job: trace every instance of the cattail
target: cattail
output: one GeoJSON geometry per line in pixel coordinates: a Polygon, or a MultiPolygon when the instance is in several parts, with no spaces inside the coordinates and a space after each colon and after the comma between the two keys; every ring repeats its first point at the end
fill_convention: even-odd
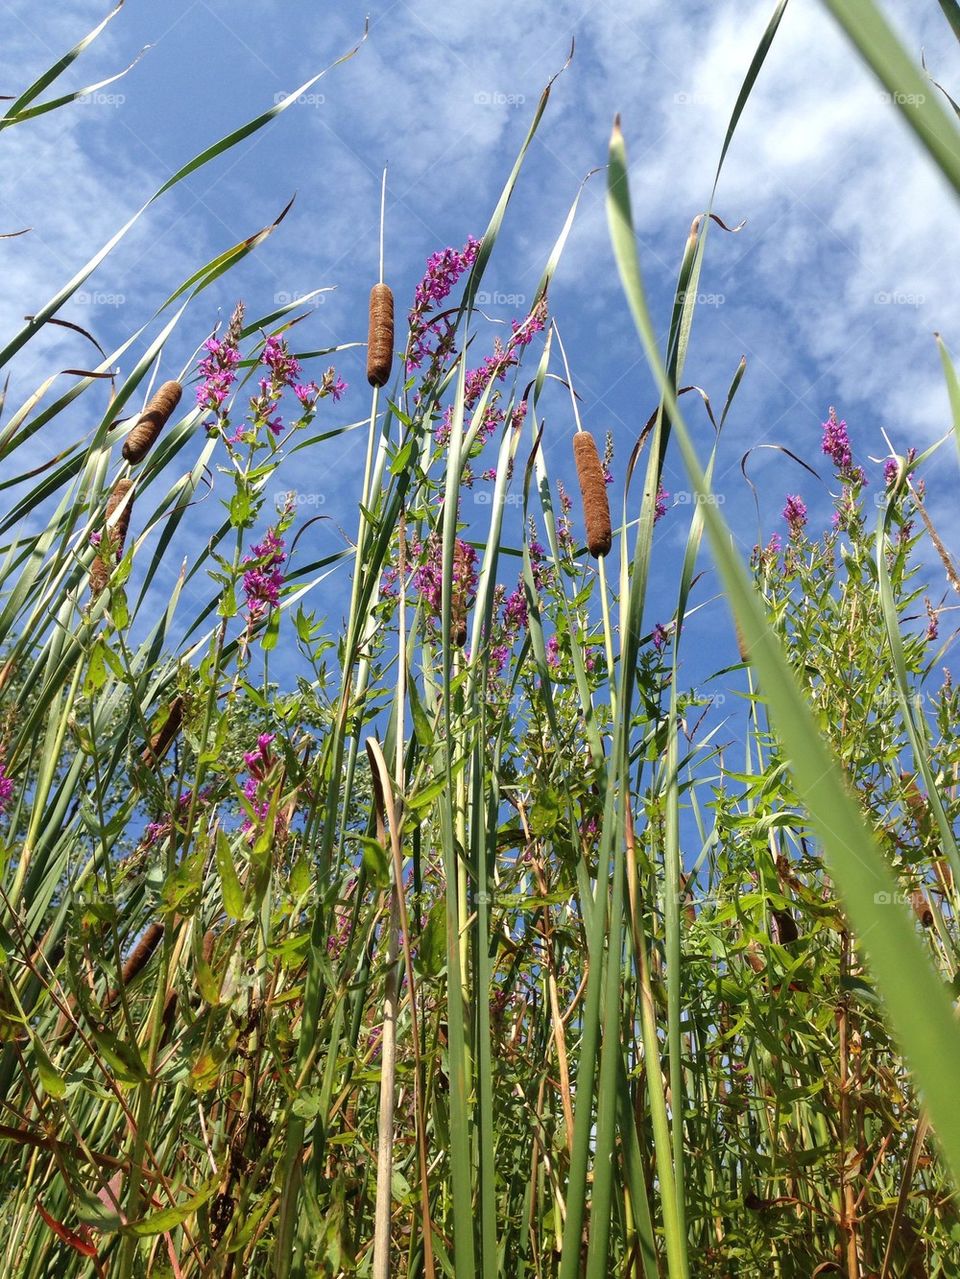
{"type": "Polygon", "coordinates": [[[921,924],[924,928],[928,928],[932,927],[934,920],[930,904],[925,894],[919,890],[915,890],[911,896],[911,904],[916,915],[921,924]]]}
{"type": "MultiPolygon", "coordinates": [[[[129,985],[147,964],[163,936],[164,928],[162,923],[154,921],[147,928],[131,951],[123,965],[121,972],[122,987],[129,985]]],[[[120,989],[115,989],[108,994],[105,1005],[108,1009],[120,998],[120,989]]]]}
{"type": "Polygon", "coordinates": [[[386,284],[378,283],[370,291],[367,369],[368,382],[375,387],[383,386],[389,379],[392,367],[394,340],[394,308],[392,291],[386,284]]]}
{"type": "Polygon", "coordinates": [[[741,660],[744,664],[748,664],[750,660],[749,653],[745,637],[738,622],[734,621],[737,646],[741,660]]]}
{"type": "Polygon", "coordinates": [[[137,464],[143,460],[156,440],[161,430],[175,409],[181,397],[182,387],[178,381],[169,381],[163,384],[151,400],[124,442],[122,451],[125,459],[132,464],[137,464]]]}
{"type": "Polygon", "coordinates": [[[165,755],[182,724],[184,701],[183,696],[178,695],[171,704],[166,719],[158,731],[151,739],[149,745],[145,747],[141,755],[142,762],[148,765],[159,761],[165,755]]]}
{"type": "Polygon", "coordinates": [[[132,481],[128,479],[120,479],[116,483],[108,498],[106,509],[106,526],[102,533],[97,555],[91,567],[89,579],[90,590],[94,599],[100,594],[109,581],[110,573],[105,557],[109,552],[104,540],[117,551],[118,557],[122,552],[132,509],[132,497],[126,503],[114,522],[111,523],[113,517],[133,487],[132,481]]]}
{"type": "Polygon", "coordinates": [[[785,945],[797,941],[799,934],[796,923],[791,913],[787,911],[775,909],[771,912],[776,923],[779,945],[785,945]]]}
{"type": "Polygon", "coordinates": [[[574,435],[574,452],[583,505],[588,548],[591,555],[598,557],[608,554],[612,543],[612,528],[605,479],[595,441],[589,432],[579,431],[574,435]]]}
{"type": "Polygon", "coordinates": [[[763,960],[760,955],[756,942],[751,940],[748,944],[745,954],[746,961],[751,968],[756,973],[762,973],[765,969],[765,965],[763,960]]]}

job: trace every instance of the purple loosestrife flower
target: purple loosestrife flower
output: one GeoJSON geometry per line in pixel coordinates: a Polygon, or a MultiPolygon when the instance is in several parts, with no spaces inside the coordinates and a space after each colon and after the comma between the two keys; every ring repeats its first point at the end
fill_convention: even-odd
{"type": "Polygon", "coordinates": [[[506,644],[501,644],[493,647],[490,651],[490,659],[492,670],[495,675],[500,676],[509,659],[510,653],[510,647],[506,644]]]}
{"type": "MultiPolygon", "coordinates": [[[[412,547],[414,555],[425,555],[424,561],[414,573],[414,585],[433,618],[437,619],[442,615],[443,549],[442,538],[434,532],[429,538],[425,547],[412,547]]],[[[455,628],[461,623],[465,626],[465,615],[475,593],[478,578],[476,549],[461,539],[455,539],[452,573],[452,618],[455,628]]]]}
{"type": "Polygon", "coordinates": [[[783,518],[788,524],[791,538],[797,538],[801,536],[803,529],[807,522],[807,509],[800,495],[788,495],[783,512],[783,518]]]}
{"type": "Polygon", "coordinates": [[[822,426],[823,431],[822,452],[830,457],[838,471],[845,472],[852,466],[852,449],[850,443],[845,420],[838,420],[835,409],[831,406],[828,412],[828,419],[822,426]]]}
{"type": "MultiPolygon", "coordinates": [[[[263,796],[262,788],[275,761],[270,751],[270,747],[276,737],[274,733],[265,733],[258,736],[256,750],[244,753],[244,763],[249,774],[242,791],[260,822],[264,821],[269,809],[269,799],[263,796]]],[[[244,831],[250,831],[254,825],[250,818],[245,816],[242,825],[244,831]]]]}
{"type": "Polygon", "coordinates": [[[503,625],[505,630],[515,633],[526,629],[528,622],[528,614],[527,603],[523,587],[521,582],[505,601],[503,612],[503,625]]]}
{"type": "Polygon", "coordinates": [[[254,622],[279,603],[280,592],[285,579],[281,569],[286,559],[283,539],[278,537],[274,530],[268,530],[264,540],[250,548],[250,554],[243,561],[250,566],[244,573],[242,582],[250,621],[254,622]]]}
{"type": "Polygon", "coordinates": [[[561,549],[572,553],[574,544],[571,515],[572,505],[572,500],[563,485],[562,481],[558,479],[557,488],[560,512],[557,522],[557,528],[558,542],[561,549]]]}
{"type": "Polygon", "coordinates": [[[656,497],[653,523],[656,524],[666,513],[668,509],[669,493],[660,481],[656,497]]]}
{"type": "Polygon", "coordinates": [[[549,637],[546,647],[546,658],[548,665],[554,669],[558,669],[560,664],[560,657],[559,642],[555,634],[549,637]]]}
{"type": "Polygon", "coordinates": [[[237,368],[240,362],[240,354],[237,346],[231,343],[228,337],[221,341],[212,336],[203,344],[207,354],[198,364],[198,372],[203,380],[196,391],[196,402],[202,408],[220,417],[224,417],[223,406],[230,393],[237,375],[237,368]]]}
{"type": "Polygon", "coordinates": [[[13,778],[6,774],[4,766],[0,761],[0,813],[5,812],[8,806],[14,790],[14,782],[13,778]]]}
{"type": "Polygon", "coordinates": [[[668,638],[669,633],[666,627],[662,624],[658,622],[654,627],[651,636],[653,645],[657,652],[661,652],[665,646],[668,638]]]}
{"type": "Polygon", "coordinates": [[[271,371],[273,381],[292,388],[300,374],[301,368],[299,361],[289,353],[285,340],[274,335],[267,338],[260,359],[271,371]]]}
{"type": "Polygon", "coordinates": [[[862,468],[853,464],[853,455],[845,420],[838,420],[836,411],[832,405],[828,411],[828,419],[823,425],[822,452],[832,460],[841,478],[854,487],[863,487],[867,482],[867,477],[862,468]]]}
{"type": "Polygon", "coordinates": [[[928,641],[933,641],[938,638],[939,626],[939,613],[927,598],[925,604],[928,621],[926,636],[928,641]]]}
{"type": "Polygon", "coordinates": [[[884,465],[884,478],[885,486],[889,488],[896,480],[899,473],[899,462],[894,458],[889,458],[884,465]]]}
{"type": "Polygon", "coordinates": [[[424,360],[443,362],[451,353],[453,326],[449,320],[428,318],[439,304],[447,298],[462,276],[473,264],[481,243],[471,235],[460,252],[450,247],[433,254],[427,261],[425,274],[415,290],[414,304],[408,315],[410,334],[407,366],[408,372],[419,368],[424,360]]]}

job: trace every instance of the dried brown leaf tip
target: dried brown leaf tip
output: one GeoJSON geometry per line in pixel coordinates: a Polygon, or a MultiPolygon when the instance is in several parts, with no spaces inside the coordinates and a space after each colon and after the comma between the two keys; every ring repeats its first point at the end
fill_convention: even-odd
{"type": "Polygon", "coordinates": [[[114,549],[117,561],[121,557],[129,524],[133,501],[132,494],[121,511],[119,508],[133,488],[133,482],[128,479],[119,479],[108,497],[106,512],[106,526],[98,539],[98,552],[91,567],[89,578],[89,586],[94,599],[101,593],[109,581],[113,559],[107,560],[109,553],[107,546],[114,549]]]}
{"type": "Polygon", "coordinates": [[[124,442],[122,451],[125,459],[132,464],[137,464],[144,459],[155,442],[161,430],[175,409],[181,397],[182,389],[180,382],[170,380],[163,384],[151,400],[124,442]]]}
{"type": "Polygon", "coordinates": [[[608,554],[612,543],[612,531],[609,504],[605,477],[594,438],[589,432],[579,431],[574,437],[574,453],[584,512],[587,546],[591,555],[598,557],[608,554]]]}
{"type": "Polygon", "coordinates": [[[385,283],[375,284],[370,292],[367,368],[367,376],[370,386],[381,387],[389,380],[392,368],[394,345],[394,303],[392,291],[385,283]]]}

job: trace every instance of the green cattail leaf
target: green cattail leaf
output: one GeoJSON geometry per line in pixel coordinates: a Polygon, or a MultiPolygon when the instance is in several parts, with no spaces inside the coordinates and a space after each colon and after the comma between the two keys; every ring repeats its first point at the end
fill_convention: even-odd
{"type": "Polygon", "coordinates": [[[863,59],[889,92],[891,100],[956,192],[960,195],[960,131],[930,89],[928,77],[906,52],[879,7],[871,0],[822,0],[860,53],[863,59]]]}
{"type": "Polygon", "coordinates": [[[244,892],[238,876],[228,838],[222,829],[218,829],[215,844],[215,858],[221,882],[221,890],[224,909],[229,916],[237,922],[244,918],[244,892]]]}
{"type": "Polygon", "coordinates": [[[90,1032],[100,1053],[111,1068],[120,1082],[132,1085],[145,1082],[148,1078],[148,1073],[137,1045],[122,1040],[104,1028],[95,1029],[90,1032]]]}
{"type": "Polygon", "coordinates": [[[102,636],[97,638],[91,650],[88,663],[87,673],[84,680],[84,695],[90,697],[102,688],[107,678],[106,643],[102,636]]]}
{"type": "Polygon", "coordinates": [[[67,1089],[65,1081],[55,1068],[39,1040],[35,1038],[33,1042],[33,1047],[37,1070],[40,1081],[46,1092],[52,1097],[60,1099],[65,1096],[67,1089]]]}
{"type": "Polygon", "coordinates": [[[220,1183],[220,1175],[214,1175],[192,1196],[176,1206],[160,1211],[138,1221],[132,1222],[123,1228],[124,1232],[144,1237],[161,1234],[171,1230],[180,1225],[211,1199],[216,1192],[220,1183]]]}

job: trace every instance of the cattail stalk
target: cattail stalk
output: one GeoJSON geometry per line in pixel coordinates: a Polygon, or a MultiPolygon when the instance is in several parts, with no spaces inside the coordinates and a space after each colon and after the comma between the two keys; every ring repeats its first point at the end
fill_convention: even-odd
{"type": "Polygon", "coordinates": [[[132,464],[138,464],[144,459],[155,442],[161,430],[175,409],[181,397],[182,391],[181,383],[175,381],[166,381],[151,400],[124,442],[122,451],[125,459],[132,464]]]}
{"type": "Polygon", "coordinates": [[[579,430],[574,437],[574,454],[583,505],[588,551],[596,558],[606,555],[610,550],[612,542],[612,530],[605,478],[594,438],[589,432],[579,430]]]}
{"type": "Polygon", "coordinates": [[[106,525],[102,533],[101,542],[90,570],[89,583],[92,597],[96,599],[108,583],[111,571],[106,557],[111,554],[111,548],[115,550],[118,558],[122,553],[132,509],[132,496],[124,503],[134,484],[130,479],[119,479],[108,497],[106,509],[106,525]],[[122,503],[124,508],[117,513],[122,503]]]}
{"type": "Polygon", "coordinates": [[[376,387],[383,386],[389,379],[392,367],[394,343],[394,304],[392,290],[382,282],[373,286],[370,293],[367,368],[368,383],[376,387]]]}

